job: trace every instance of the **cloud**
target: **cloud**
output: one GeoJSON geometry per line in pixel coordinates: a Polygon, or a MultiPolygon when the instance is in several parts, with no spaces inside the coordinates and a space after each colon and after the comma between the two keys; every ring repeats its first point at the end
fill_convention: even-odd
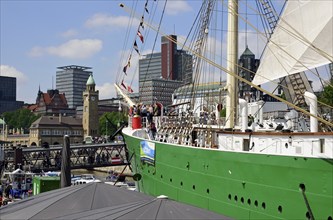
{"type": "Polygon", "coordinates": [[[100,86],[96,85],[96,89],[99,90],[100,97],[98,98],[101,99],[109,99],[113,97],[116,97],[116,91],[114,85],[115,84],[109,83],[104,83],[104,84],[100,86]]]}
{"type": "Polygon", "coordinates": [[[257,60],[260,57],[263,50],[266,44],[265,38],[256,32],[252,31],[248,31],[246,35],[245,32],[245,30],[241,30],[240,29],[238,39],[239,37],[239,43],[238,50],[239,56],[244,52],[246,48],[245,41],[247,42],[247,45],[250,50],[255,54],[257,60]]]}
{"type": "Polygon", "coordinates": [[[166,7],[166,13],[170,15],[176,15],[180,13],[191,11],[193,10],[191,6],[184,0],[179,0],[177,1],[169,1],[166,7]]]}
{"type": "Polygon", "coordinates": [[[16,84],[17,92],[17,100],[22,100],[26,99],[26,94],[20,95],[24,92],[22,92],[22,88],[27,85],[28,78],[21,72],[14,67],[6,65],[0,65],[0,70],[1,76],[15,77],[17,80],[17,86],[16,84]]]}
{"type": "Polygon", "coordinates": [[[29,56],[34,57],[39,57],[44,55],[45,51],[45,49],[41,47],[37,46],[38,47],[33,47],[29,53],[28,54],[29,56]]]}
{"type": "Polygon", "coordinates": [[[70,29],[62,33],[61,34],[62,37],[67,38],[76,36],[78,33],[77,31],[73,29],[70,29]]]}
{"type": "Polygon", "coordinates": [[[31,56],[41,56],[45,54],[53,55],[65,58],[77,59],[81,59],[88,58],[92,56],[101,50],[103,44],[101,40],[95,39],[87,39],[81,40],[77,39],[73,39],[61,45],[57,46],[45,47],[46,48],[40,47],[33,47],[29,54],[31,56]]]}
{"type": "Polygon", "coordinates": [[[0,70],[1,74],[0,75],[3,76],[13,77],[17,78],[17,82],[18,86],[22,85],[27,82],[27,78],[23,73],[19,71],[15,68],[11,66],[5,65],[0,65],[0,70]]]}
{"type": "MultiPolygon", "coordinates": [[[[130,18],[126,16],[111,16],[104,14],[95,14],[85,22],[85,26],[89,28],[93,28],[106,26],[113,27],[127,27],[130,22],[131,24],[130,18]]],[[[136,23],[135,20],[131,22],[133,23],[136,24],[140,21],[137,22],[136,23]]]]}

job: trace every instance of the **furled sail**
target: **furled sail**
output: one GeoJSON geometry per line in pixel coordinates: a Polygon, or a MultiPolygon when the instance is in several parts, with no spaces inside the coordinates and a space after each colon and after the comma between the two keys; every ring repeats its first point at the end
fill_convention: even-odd
{"type": "Polygon", "coordinates": [[[333,24],[332,20],[333,14],[333,0],[293,0],[287,2],[285,9],[278,23],[261,59],[261,63],[253,80],[253,84],[262,84],[272,80],[327,64],[333,62],[333,24]]]}

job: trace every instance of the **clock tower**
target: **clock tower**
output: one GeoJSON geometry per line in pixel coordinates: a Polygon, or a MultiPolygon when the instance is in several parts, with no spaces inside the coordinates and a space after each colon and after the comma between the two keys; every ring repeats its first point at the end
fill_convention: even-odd
{"type": "Polygon", "coordinates": [[[94,137],[99,135],[98,130],[99,132],[99,126],[98,109],[98,105],[99,91],[95,91],[95,85],[96,85],[94,80],[92,74],[91,74],[88,79],[86,85],[86,89],[83,93],[83,122],[82,120],[83,127],[84,137],[89,136],[90,136],[94,137]]]}

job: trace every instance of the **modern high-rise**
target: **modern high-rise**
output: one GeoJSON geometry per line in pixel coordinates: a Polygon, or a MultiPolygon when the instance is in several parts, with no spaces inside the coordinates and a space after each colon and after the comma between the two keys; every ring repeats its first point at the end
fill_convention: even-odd
{"type": "Polygon", "coordinates": [[[16,101],[16,85],[17,79],[14,77],[0,76],[0,115],[4,112],[13,111],[22,107],[24,103],[21,101],[16,101]]]}
{"type": "Polygon", "coordinates": [[[145,57],[145,58],[139,60],[139,82],[144,82],[149,80],[162,78],[161,75],[162,70],[161,63],[161,53],[153,53],[151,54],[147,54],[145,57]]]}
{"type": "Polygon", "coordinates": [[[168,36],[162,36],[161,41],[161,70],[162,78],[174,80],[181,81],[185,84],[188,84],[192,82],[192,76],[193,72],[192,67],[192,56],[187,53],[186,51],[182,50],[177,50],[177,35],[170,35],[168,36]]]}
{"type": "Polygon", "coordinates": [[[79,66],[74,65],[58,67],[56,68],[59,69],[56,73],[56,89],[61,93],[65,93],[69,109],[70,108],[75,108],[78,106],[82,106],[83,104],[82,92],[86,89],[86,83],[89,77],[92,73],[92,71],[87,71],[91,69],[91,67],[89,67],[79,66]]]}
{"type": "Polygon", "coordinates": [[[172,100],[171,98],[173,91],[182,85],[190,83],[192,80],[192,56],[183,50],[177,50],[177,36],[173,35],[161,37],[161,53],[146,54],[145,58],[139,60],[139,90],[141,103],[151,103],[158,101],[165,105],[170,105],[172,100]]]}
{"type": "Polygon", "coordinates": [[[158,102],[162,103],[164,106],[172,104],[172,95],[176,89],[182,86],[183,84],[181,81],[171,80],[160,78],[158,79],[154,79],[146,81],[140,89],[140,99],[142,103],[148,104],[152,104],[157,101],[158,102]]]}

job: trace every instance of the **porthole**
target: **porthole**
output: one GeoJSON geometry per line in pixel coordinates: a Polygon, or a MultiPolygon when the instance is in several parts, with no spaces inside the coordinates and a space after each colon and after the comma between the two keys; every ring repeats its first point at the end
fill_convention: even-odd
{"type": "Polygon", "coordinates": [[[207,187],[206,193],[207,192],[208,195],[210,191],[207,187]]]}
{"type": "Polygon", "coordinates": [[[195,185],[192,186],[193,190],[195,190],[195,185]]]}
{"type": "Polygon", "coordinates": [[[183,182],[181,180],[180,185],[183,186],[183,182]]]}
{"type": "Polygon", "coordinates": [[[248,205],[251,205],[251,199],[248,199],[247,201],[248,205]]]}
{"type": "Polygon", "coordinates": [[[160,179],[163,179],[163,175],[159,176],[162,178],[160,179]]]}
{"type": "Polygon", "coordinates": [[[150,170],[148,170],[148,173],[150,173],[150,170]]]}
{"type": "Polygon", "coordinates": [[[310,218],[310,214],[307,210],[305,217],[306,216],[307,219],[312,219],[310,218]]]}
{"type": "Polygon", "coordinates": [[[259,201],[255,200],[254,204],[257,208],[258,206],[258,202],[259,201]]]}
{"type": "Polygon", "coordinates": [[[332,216],[329,216],[327,220],[333,220],[332,216]]]}
{"type": "Polygon", "coordinates": [[[278,206],[278,212],[281,213],[282,213],[282,206],[278,206]]]}
{"type": "Polygon", "coordinates": [[[172,178],[170,178],[170,182],[172,182],[172,178]]]}
{"type": "Polygon", "coordinates": [[[237,195],[235,195],[234,200],[237,201],[238,201],[238,199],[237,195]]]}
{"type": "Polygon", "coordinates": [[[231,200],[231,194],[229,194],[228,197],[229,200],[231,200]]]}
{"type": "Polygon", "coordinates": [[[265,209],[266,209],[266,205],[264,201],[262,204],[262,208],[265,209]]]}
{"type": "Polygon", "coordinates": [[[241,197],[241,202],[244,203],[244,199],[245,198],[241,197]]]}

